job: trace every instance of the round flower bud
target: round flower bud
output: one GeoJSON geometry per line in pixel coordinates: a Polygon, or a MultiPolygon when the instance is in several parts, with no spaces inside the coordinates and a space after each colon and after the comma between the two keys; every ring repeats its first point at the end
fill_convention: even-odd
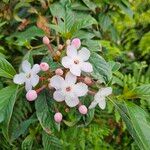
{"type": "Polygon", "coordinates": [[[62,121],[62,117],[63,117],[61,113],[60,112],[56,112],[58,113],[55,113],[54,118],[55,122],[60,123],[62,121]]]}
{"type": "Polygon", "coordinates": [[[58,47],[59,50],[62,50],[63,49],[63,45],[59,44],[58,47]]]}
{"type": "Polygon", "coordinates": [[[84,79],[84,83],[88,85],[91,85],[92,83],[92,79],[89,77],[85,77],[84,79]]]}
{"type": "Polygon", "coordinates": [[[78,109],[80,113],[84,115],[87,114],[87,110],[88,111],[86,106],[85,105],[81,105],[81,107],[80,105],[78,109]]]}
{"type": "Polygon", "coordinates": [[[48,45],[50,42],[49,38],[46,36],[44,36],[43,39],[43,43],[46,45],[48,45]]]}
{"type": "Polygon", "coordinates": [[[69,38],[66,42],[66,45],[70,45],[71,41],[69,38]]]}
{"type": "Polygon", "coordinates": [[[61,52],[60,51],[56,51],[56,55],[59,56],[61,55],[61,52]]]}
{"type": "Polygon", "coordinates": [[[43,62],[40,64],[41,71],[42,70],[43,71],[47,71],[49,69],[49,65],[47,63],[43,62]]]}
{"type": "Polygon", "coordinates": [[[26,94],[26,99],[29,101],[34,101],[37,97],[37,92],[34,90],[29,90],[26,94]]]}
{"type": "Polygon", "coordinates": [[[76,46],[74,47],[78,49],[81,45],[81,42],[79,38],[76,38],[72,40],[71,45],[72,45],[76,46]]]}
{"type": "Polygon", "coordinates": [[[59,68],[55,70],[55,74],[60,76],[63,75],[63,70],[59,68]]]}

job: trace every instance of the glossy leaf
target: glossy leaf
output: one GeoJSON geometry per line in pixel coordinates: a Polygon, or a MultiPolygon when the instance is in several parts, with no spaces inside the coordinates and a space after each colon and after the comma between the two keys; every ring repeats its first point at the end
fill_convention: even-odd
{"type": "Polygon", "coordinates": [[[15,69],[13,67],[5,58],[1,57],[0,58],[0,76],[3,77],[10,78],[11,80],[16,73],[15,69]]]}

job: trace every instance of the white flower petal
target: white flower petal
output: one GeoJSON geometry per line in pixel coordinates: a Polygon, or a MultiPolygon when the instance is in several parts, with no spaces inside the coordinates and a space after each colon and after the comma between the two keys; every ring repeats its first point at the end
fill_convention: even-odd
{"type": "Polygon", "coordinates": [[[73,63],[72,64],[72,59],[70,57],[66,56],[62,58],[62,65],[66,68],[70,68],[70,67],[73,63]]]}
{"type": "Polygon", "coordinates": [[[50,85],[56,89],[61,89],[62,85],[63,87],[64,81],[64,79],[60,76],[57,75],[53,76],[50,80],[50,85]]]}
{"type": "Polygon", "coordinates": [[[99,91],[101,96],[105,96],[104,97],[109,95],[112,94],[112,88],[110,87],[105,88],[100,89],[100,91],[99,91]]]}
{"type": "Polygon", "coordinates": [[[13,82],[17,84],[23,84],[24,83],[26,78],[25,79],[25,74],[23,73],[19,73],[21,74],[16,74],[13,79],[13,82]]]}
{"type": "Polygon", "coordinates": [[[88,62],[83,62],[81,68],[81,70],[85,72],[89,72],[89,73],[93,71],[93,69],[92,65],[88,62]]]}
{"type": "Polygon", "coordinates": [[[32,73],[36,74],[39,73],[41,69],[40,70],[40,65],[36,64],[35,64],[32,69],[32,73]]]}
{"type": "Polygon", "coordinates": [[[80,97],[81,96],[83,96],[87,94],[88,90],[88,86],[84,83],[80,82],[81,83],[77,83],[74,87],[74,91],[76,95],[80,97]]]}
{"type": "Polygon", "coordinates": [[[65,82],[67,82],[67,84],[75,84],[77,80],[77,77],[70,72],[68,72],[65,77],[65,82]]]}
{"type": "Polygon", "coordinates": [[[33,87],[35,87],[39,82],[39,76],[37,75],[35,75],[30,78],[31,81],[30,82],[33,87]]]}
{"type": "Polygon", "coordinates": [[[26,60],[22,62],[22,69],[23,71],[28,73],[29,72],[31,71],[31,64],[26,60]]]}
{"type": "Polygon", "coordinates": [[[80,76],[81,74],[81,70],[79,65],[72,65],[70,68],[70,72],[74,75],[76,76],[80,76]]]}
{"type": "Polygon", "coordinates": [[[106,105],[106,103],[105,98],[101,98],[98,104],[101,109],[105,109],[106,105]]]}
{"type": "Polygon", "coordinates": [[[79,100],[78,97],[74,97],[66,96],[65,99],[66,104],[70,107],[74,107],[79,104],[79,100]]]}
{"type": "Polygon", "coordinates": [[[94,100],[93,100],[89,107],[89,109],[91,109],[95,108],[98,103],[94,100]]]}
{"type": "Polygon", "coordinates": [[[67,45],[67,56],[71,57],[72,58],[77,57],[77,50],[73,45],[69,45],[68,47],[67,45]]]}
{"type": "Polygon", "coordinates": [[[64,94],[59,90],[58,90],[54,92],[53,97],[56,101],[60,102],[65,100],[64,94]]]}
{"type": "Polygon", "coordinates": [[[32,90],[32,86],[30,80],[28,78],[25,82],[25,87],[26,91],[32,90]]]}
{"type": "Polygon", "coordinates": [[[83,61],[87,61],[88,60],[90,56],[90,52],[87,48],[83,47],[78,53],[78,55],[83,61]]]}

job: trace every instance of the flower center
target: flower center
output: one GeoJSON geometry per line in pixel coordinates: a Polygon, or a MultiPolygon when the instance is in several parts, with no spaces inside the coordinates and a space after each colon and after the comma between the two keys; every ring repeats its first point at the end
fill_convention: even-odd
{"type": "Polygon", "coordinates": [[[71,91],[71,87],[66,87],[66,91],[68,92],[71,91]]]}
{"type": "Polygon", "coordinates": [[[79,60],[74,60],[75,65],[76,64],[79,64],[79,60]]]}
{"type": "Polygon", "coordinates": [[[30,73],[25,76],[28,78],[32,77],[31,76],[31,73],[30,73]]]}

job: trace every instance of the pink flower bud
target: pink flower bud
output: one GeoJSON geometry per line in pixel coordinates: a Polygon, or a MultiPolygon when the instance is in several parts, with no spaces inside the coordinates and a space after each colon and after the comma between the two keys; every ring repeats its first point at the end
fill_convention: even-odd
{"type": "Polygon", "coordinates": [[[89,77],[85,77],[84,79],[84,83],[88,85],[91,85],[92,83],[92,79],[89,77]]]}
{"type": "Polygon", "coordinates": [[[59,50],[62,50],[63,49],[63,45],[59,44],[58,47],[59,50]]]}
{"type": "Polygon", "coordinates": [[[81,42],[79,38],[76,38],[72,40],[71,45],[72,45],[76,46],[74,47],[78,49],[81,45],[81,42]]]}
{"type": "Polygon", "coordinates": [[[48,45],[50,42],[49,38],[46,36],[44,36],[43,39],[43,43],[46,45],[48,45]]]}
{"type": "Polygon", "coordinates": [[[49,69],[49,65],[47,63],[43,62],[40,64],[41,71],[42,70],[43,71],[47,71],[49,69]]]}
{"type": "Polygon", "coordinates": [[[69,38],[66,42],[66,45],[70,45],[71,41],[69,38]]]}
{"type": "Polygon", "coordinates": [[[26,99],[29,101],[34,101],[37,97],[37,92],[34,90],[29,90],[26,94],[26,99]]]}
{"type": "Polygon", "coordinates": [[[85,105],[81,105],[81,107],[80,105],[78,109],[80,113],[84,115],[87,114],[87,110],[88,111],[86,106],[85,105]]]}
{"type": "Polygon", "coordinates": [[[54,118],[55,122],[60,123],[62,121],[62,117],[63,117],[61,113],[60,112],[56,112],[58,113],[55,113],[54,118]]]}
{"type": "Polygon", "coordinates": [[[55,70],[55,74],[60,76],[63,75],[63,70],[59,68],[55,70]]]}

